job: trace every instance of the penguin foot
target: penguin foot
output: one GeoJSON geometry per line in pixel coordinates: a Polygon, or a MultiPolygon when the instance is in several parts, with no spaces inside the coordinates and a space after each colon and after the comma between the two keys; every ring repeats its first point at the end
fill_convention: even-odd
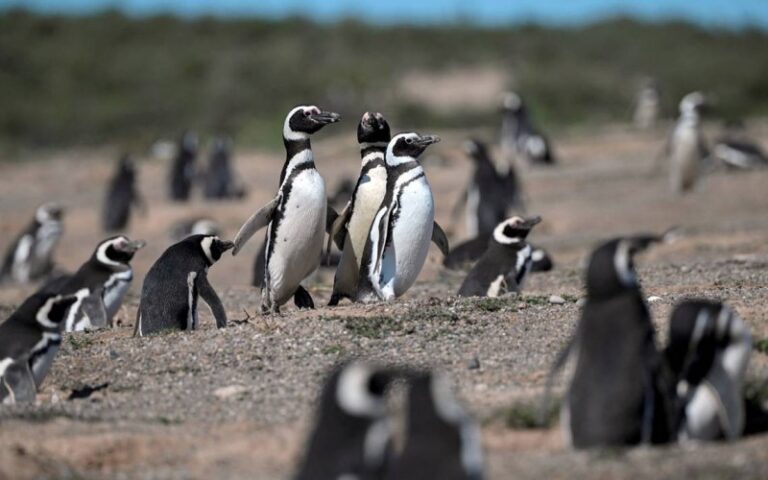
{"type": "Polygon", "coordinates": [[[294,294],[294,302],[296,306],[300,309],[313,309],[315,308],[313,300],[311,296],[308,291],[301,286],[300,285],[294,294]]]}
{"type": "Polygon", "coordinates": [[[341,295],[335,292],[334,292],[331,297],[328,303],[328,306],[337,306],[340,301],[343,297],[341,295]]]}

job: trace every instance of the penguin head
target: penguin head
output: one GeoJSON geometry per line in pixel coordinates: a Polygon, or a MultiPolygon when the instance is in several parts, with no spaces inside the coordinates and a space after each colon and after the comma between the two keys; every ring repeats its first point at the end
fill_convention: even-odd
{"type": "Polygon", "coordinates": [[[213,156],[228,156],[232,149],[233,143],[232,139],[229,137],[218,137],[214,139],[211,147],[211,151],[213,156]]]}
{"type": "Polygon", "coordinates": [[[135,253],[146,245],[146,242],[142,240],[131,241],[128,237],[120,235],[120,236],[111,237],[101,242],[92,256],[100,263],[109,266],[123,266],[128,264],[132,259],[135,253]]]}
{"type": "Polygon", "coordinates": [[[701,92],[695,91],[684,96],[679,105],[679,109],[681,116],[690,117],[699,117],[708,103],[705,95],[701,92]]]}
{"type": "Polygon", "coordinates": [[[217,262],[226,251],[231,249],[234,247],[234,243],[230,241],[222,241],[217,235],[193,235],[187,238],[197,243],[205,257],[207,264],[210,266],[217,262]]]}
{"type": "Polygon", "coordinates": [[[191,131],[187,130],[183,132],[179,142],[179,147],[180,151],[190,154],[196,154],[198,147],[198,138],[196,134],[191,131]]]}
{"type": "Polygon", "coordinates": [[[516,93],[511,91],[507,91],[502,96],[501,107],[501,111],[510,113],[517,114],[524,112],[525,106],[523,102],[521,97],[516,93]]]}
{"type": "Polygon", "coordinates": [[[83,288],[73,294],[67,295],[60,295],[50,292],[39,292],[33,295],[29,300],[40,305],[35,314],[35,320],[44,329],[58,331],[60,327],[67,317],[67,313],[72,306],[83,301],[90,293],[89,288],[83,288]]]}
{"type": "Polygon", "coordinates": [[[616,238],[600,245],[592,252],[587,269],[586,282],[587,293],[589,298],[605,298],[630,290],[638,289],[639,285],[634,264],[634,255],[648,248],[651,244],[662,241],[664,236],[647,234],[637,236],[616,238]]]}
{"type": "Polygon", "coordinates": [[[509,245],[521,242],[526,239],[532,228],[536,225],[541,222],[542,218],[538,216],[527,218],[523,218],[518,216],[514,216],[502,222],[496,226],[493,233],[493,237],[495,241],[503,245],[509,245]]]}
{"type": "Polygon", "coordinates": [[[284,122],[283,135],[285,140],[302,140],[306,139],[312,134],[318,131],[326,125],[340,121],[340,115],[333,112],[320,110],[317,106],[297,106],[288,113],[284,122]]]}
{"type": "Polygon", "coordinates": [[[353,360],[338,366],[332,373],[327,381],[322,395],[321,408],[325,410],[338,408],[340,412],[351,417],[375,419],[384,416],[386,412],[386,393],[391,382],[396,378],[397,374],[394,369],[380,368],[357,360],[353,360]]]}
{"type": "Polygon", "coordinates": [[[486,144],[478,139],[471,138],[464,142],[463,147],[466,154],[476,163],[491,163],[486,144]]]}
{"type": "Polygon", "coordinates": [[[388,123],[380,113],[376,112],[365,112],[362,117],[357,130],[358,143],[362,146],[377,146],[386,147],[391,138],[390,128],[388,123]]]}
{"type": "Polygon", "coordinates": [[[48,202],[38,207],[35,214],[35,220],[40,224],[56,223],[61,222],[62,217],[65,209],[60,204],[53,202],[48,202]]]}
{"type": "Polygon", "coordinates": [[[428,146],[440,141],[439,137],[431,135],[420,135],[414,132],[399,134],[392,138],[387,147],[386,162],[389,166],[394,166],[413,161],[419,157],[428,146]]]}
{"type": "Polygon", "coordinates": [[[121,173],[125,175],[135,175],[135,163],[133,158],[131,154],[125,153],[120,158],[118,164],[118,168],[121,173]]]}

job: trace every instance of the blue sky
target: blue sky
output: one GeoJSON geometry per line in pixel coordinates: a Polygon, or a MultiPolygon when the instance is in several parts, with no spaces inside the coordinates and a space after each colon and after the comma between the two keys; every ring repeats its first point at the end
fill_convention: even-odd
{"type": "Polygon", "coordinates": [[[646,20],[685,19],[707,26],[738,28],[749,26],[768,29],[768,0],[379,0],[366,2],[359,0],[0,0],[0,9],[19,7],[50,13],[83,14],[110,8],[115,8],[132,15],[148,15],[160,13],[170,13],[187,17],[206,15],[231,16],[258,16],[272,18],[300,15],[320,21],[331,21],[346,17],[356,17],[372,23],[442,23],[469,20],[476,24],[499,25],[533,20],[547,24],[576,25],[619,14],[629,15],[646,20]]]}

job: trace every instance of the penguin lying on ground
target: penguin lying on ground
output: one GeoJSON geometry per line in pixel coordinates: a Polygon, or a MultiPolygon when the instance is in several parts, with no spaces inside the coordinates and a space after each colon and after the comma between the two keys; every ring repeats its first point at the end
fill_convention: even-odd
{"type": "Polygon", "coordinates": [[[220,138],[215,140],[212,147],[207,171],[204,177],[204,196],[208,199],[218,199],[243,198],[246,193],[242,186],[237,184],[231,164],[231,160],[232,140],[228,138],[220,138]]]}
{"type": "Polygon", "coordinates": [[[357,301],[369,302],[379,300],[390,300],[404,294],[414,283],[424,264],[431,240],[437,244],[444,256],[449,253],[448,241],[442,229],[434,221],[434,202],[432,192],[423,169],[417,159],[429,145],[439,142],[439,138],[434,136],[423,136],[412,132],[398,134],[389,142],[386,153],[387,181],[385,196],[375,217],[364,249],[359,278],[357,301]]]}
{"type": "Polygon", "coordinates": [[[117,168],[108,187],[102,213],[102,226],[105,231],[115,231],[123,229],[128,225],[131,209],[134,205],[144,209],[143,201],[136,187],[136,177],[135,164],[130,155],[124,155],[118,163],[117,168]]]}
{"type": "Polygon", "coordinates": [[[714,143],[712,147],[711,154],[714,160],[730,169],[743,170],[768,167],[768,157],[758,143],[749,138],[744,130],[743,124],[739,122],[735,122],[727,125],[725,134],[714,143]]]}
{"type": "Polygon", "coordinates": [[[74,274],[61,276],[43,286],[40,291],[58,294],[71,294],[87,287],[91,293],[68,320],[64,327],[67,332],[112,326],[114,317],[120,307],[133,279],[133,272],[130,262],[137,251],[144,247],[146,243],[142,240],[132,241],[126,236],[115,236],[100,242],[90,258],[74,274]]]}
{"type": "Polygon", "coordinates": [[[503,95],[502,108],[501,147],[504,154],[506,163],[511,166],[517,160],[528,164],[547,165],[555,164],[556,160],[548,139],[536,129],[530,118],[527,107],[519,95],[513,92],[508,92],[503,95]]]}
{"type": "Polygon", "coordinates": [[[62,216],[64,208],[54,203],[45,203],[38,208],[32,221],[18,236],[9,247],[5,255],[0,273],[0,281],[12,281],[22,283],[26,283],[43,278],[51,273],[53,269],[53,252],[63,232],[62,216]]]}
{"type": "Polygon", "coordinates": [[[197,138],[192,132],[184,132],[179,142],[177,152],[170,169],[169,178],[169,199],[176,201],[187,201],[190,196],[191,190],[195,176],[195,162],[197,154],[198,142],[197,138]]]}
{"type": "MultiPolygon", "coordinates": [[[[493,237],[492,232],[466,241],[451,249],[449,253],[443,260],[443,264],[446,268],[455,270],[464,268],[472,265],[485,253],[493,237]]],[[[551,271],[554,267],[554,261],[548,252],[544,249],[529,243],[532,249],[531,256],[532,260],[531,269],[531,273],[551,271]]]]}
{"type": "Polygon", "coordinates": [[[664,373],[664,356],[657,350],[653,327],[633,263],[633,256],[664,237],[653,235],[642,235],[614,239],[599,246],[591,255],[586,276],[587,299],[582,311],[570,349],[576,356],[576,367],[565,397],[561,413],[561,424],[568,442],[577,448],[623,446],[645,443],[662,443],[675,439],[675,414],[671,399],[673,386],[664,373]]]}
{"type": "Polygon", "coordinates": [[[679,408],[680,424],[677,430],[681,439],[712,440],[722,438],[731,440],[741,436],[745,423],[743,381],[751,350],[751,338],[748,327],[732,309],[722,303],[708,300],[687,300],[677,305],[672,313],[669,325],[669,339],[665,354],[669,367],[673,373],[679,408]]]}
{"type": "Polygon", "coordinates": [[[700,175],[704,160],[708,155],[706,144],[701,128],[701,115],[707,100],[701,92],[694,92],[686,95],[679,104],[680,116],[669,139],[664,152],[670,166],[670,184],[673,191],[677,193],[684,193],[692,189],[700,175]]]}
{"type": "Polygon", "coordinates": [[[222,232],[220,225],[213,219],[206,217],[194,217],[177,223],[173,226],[170,233],[170,237],[174,242],[178,242],[191,235],[214,235],[219,236],[222,232]]]}
{"type": "Polygon", "coordinates": [[[384,369],[379,369],[358,360],[338,366],[327,380],[320,396],[315,425],[309,437],[304,455],[294,479],[299,480],[334,479],[351,478],[364,480],[380,479],[390,458],[391,440],[391,427],[387,412],[385,396],[390,383],[394,378],[394,372],[384,369]]]}
{"type": "Polygon", "coordinates": [[[533,227],[542,220],[539,216],[525,219],[515,216],[498,224],[486,251],[469,273],[462,284],[458,292],[458,296],[480,296],[497,297],[509,292],[520,292],[533,263],[532,255],[533,249],[525,240],[533,227]]]}
{"type": "Polygon", "coordinates": [[[323,247],[324,234],[327,229],[327,200],[324,180],[315,167],[310,141],[310,136],[329,124],[337,122],[340,117],[337,113],[321,111],[317,106],[298,106],[291,110],[286,117],[283,129],[283,138],[286,151],[286,160],[281,173],[279,189],[275,197],[247,220],[235,237],[233,255],[237,254],[246,242],[261,228],[267,226],[267,235],[261,309],[263,313],[275,312],[292,297],[299,308],[314,308],[314,303],[309,293],[300,283],[319,266],[323,247]]]}
{"type": "Polygon", "coordinates": [[[71,295],[61,295],[39,292],[26,299],[7,321],[0,324],[0,403],[34,403],[36,393],[49,371],[60,346],[62,325],[68,321],[79,308],[80,303],[90,294],[89,289],[82,289],[71,295]]]}
{"type": "Polygon", "coordinates": [[[207,270],[221,258],[222,254],[234,246],[232,242],[222,241],[215,235],[192,235],[169,247],[152,266],[146,276],[143,284],[134,335],[143,336],[170,329],[193,330],[198,326],[197,308],[199,295],[207,303],[213,314],[218,328],[226,327],[227,321],[226,313],[217,294],[207,279],[207,270]]]}

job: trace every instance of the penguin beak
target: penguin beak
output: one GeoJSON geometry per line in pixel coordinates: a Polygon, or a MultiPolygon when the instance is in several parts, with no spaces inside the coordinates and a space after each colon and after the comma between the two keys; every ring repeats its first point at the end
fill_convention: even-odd
{"type": "Polygon", "coordinates": [[[415,144],[425,148],[428,146],[439,142],[440,138],[438,136],[430,135],[420,136],[420,137],[414,141],[415,144]]]}
{"type": "Polygon", "coordinates": [[[534,216],[536,217],[527,218],[524,223],[523,226],[530,229],[542,221],[542,217],[540,216],[534,216]]]}
{"type": "Polygon", "coordinates": [[[136,240],[127,243],[124,248],[125,251],[130,253],[134,253],[142,248],[146,245],[146,241],[142,240],[136,240]]]}
{"type": "Polygon", "coordinates": [[[325,111],[321,111],[320,113],[310,115],[310,118],[316,122],[324,125],[338,122],[341,117],[338,113],[325,111]]]}
{"type": "Polygon", "coordinates": [[[233,248],[236,245],[231,241],[221,241],[221,245],[222,253],[227,251],[233,248]]]}

